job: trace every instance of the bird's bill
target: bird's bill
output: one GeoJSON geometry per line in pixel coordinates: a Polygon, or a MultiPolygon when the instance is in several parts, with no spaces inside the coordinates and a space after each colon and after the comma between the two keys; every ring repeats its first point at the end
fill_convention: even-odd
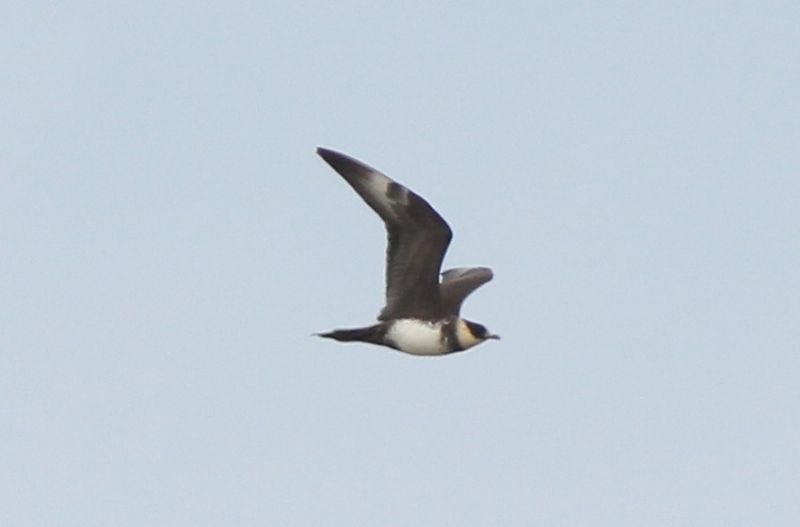
{"type": "Polygon", "coordinates": [[[500,340],[502,340],[501,339],[500,335],[495,334],[491,334],[485,338],[489,339],[500,340]]]}

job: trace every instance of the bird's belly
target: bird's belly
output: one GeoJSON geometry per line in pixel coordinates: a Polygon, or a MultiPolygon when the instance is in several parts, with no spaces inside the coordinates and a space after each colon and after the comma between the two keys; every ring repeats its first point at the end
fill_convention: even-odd
{"type": "Polygon", "coordinates": [[[399,319],[393,323],[386,335],[387,339],[391,341],[397,348],[404,352],[415,355],[439,355],[447,352],[442,335],[442,325],[415,319],[399,319]]]}

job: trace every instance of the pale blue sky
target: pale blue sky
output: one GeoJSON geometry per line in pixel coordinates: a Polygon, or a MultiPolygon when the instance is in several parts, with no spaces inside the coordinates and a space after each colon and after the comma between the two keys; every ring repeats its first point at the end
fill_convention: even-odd
{"type": "Polygon", "coordinates": [[[282,525],[796,526],[800,520],[800,8],[796,2],[403,3],[393,7],[374,2],[60,3],[10,1],[0,8],[1,95],[0,154],[0,401],[0,522],[3,526],[282,525]],[[382,305],[384,232],[379,220],[313,151],[318,144],[342,150],[387,172],[428,199],[452,225],[455,235],[445,266],[490,265],[497,277],[468,300],[463,311],[504,338],[446,358],[416,358],[368,345],[342,345],[308,336],[315,331],[370,323],[382,305]]]}

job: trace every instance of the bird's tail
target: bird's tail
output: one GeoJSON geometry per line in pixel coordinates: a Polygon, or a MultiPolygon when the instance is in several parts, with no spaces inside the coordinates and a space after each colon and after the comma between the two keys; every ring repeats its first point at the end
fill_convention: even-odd
{"type": "Polygon", "coordinates": [[[316,336],[333,339],[342,342],[358,341],[379,344],[383,344],[383,331],[381,323],[372,326],[361,328],[343,329],[339,329],[324,333],[319,333],[313,334],[316,336]]]}

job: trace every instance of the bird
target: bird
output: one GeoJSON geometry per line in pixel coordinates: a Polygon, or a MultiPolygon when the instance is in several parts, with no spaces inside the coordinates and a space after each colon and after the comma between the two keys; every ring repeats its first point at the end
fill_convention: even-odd
{"type": "Polygon", "coordinates": [[[338,329],[314,335],[342,342],[362,342],[385,346],[408,354],[420,356],[438,356],[466,350],[488,340],[499,340],[500,336],[490,332],[484,325],[462,318],[460,312],[463,301],[476,289],[493,278],[493,271],[487,267],[460,267],[440,272],[443,260],[452,237],[452,231],[447,223],[426,200],[374,168],[352,157],[330,149],[318,147],[316,153],[340,175],[383,220],[387,234],[385,280],[385,305],[377,317],[378,323],[360,328],[338,329]]]}

